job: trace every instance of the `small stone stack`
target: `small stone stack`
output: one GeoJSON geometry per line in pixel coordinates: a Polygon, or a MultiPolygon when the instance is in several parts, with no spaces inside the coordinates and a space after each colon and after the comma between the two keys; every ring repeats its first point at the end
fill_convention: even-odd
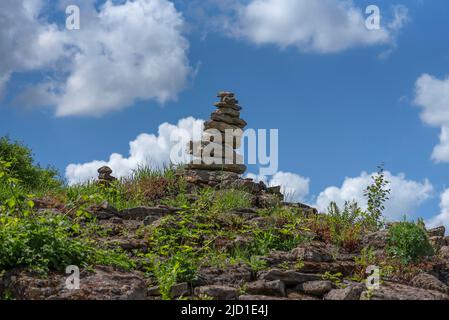
{"type": "Polygon", "coordinates": [[[242,174],[246,171],[246,167],[243,163],[243,157],[234,150],[241,147],[241,141],[243,134],[243,129],[247,124],[244,120],[240,119],[240,112],[242,108],[238,104],[238,100],[236,100],[234,93],[223,91],[218,93],[220,101],[214,104],[218,109],[211,114],[211,119],[204,123],[203,142],[190,142],[190,153],[200,160],[194,161],[188,165],[188,170],[196,170],[219,171],[238,174],[242,174]],[[222,154],[207,153],[212,149],[222,154]],[[217,135],[213,133],[217,133],[221,137],[221,141],[216,141],[217,135]],[[231,139],[228,138],[233,134],[231,139]]]}
{"type": "Polygon", "coordinates": [[[104,185],[108,185],[113,182],[117,180],[118,179],[114,177],[110,174],[112,174],[112,170],[111,168],[107,166],[104,166],[100,168],[96,171],[99,173],[98,179],[98,183],[104,185]]]}

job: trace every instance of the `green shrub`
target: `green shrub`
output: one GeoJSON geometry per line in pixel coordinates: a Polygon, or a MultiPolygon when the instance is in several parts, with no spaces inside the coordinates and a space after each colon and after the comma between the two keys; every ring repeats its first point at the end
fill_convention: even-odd
{"type": "Polygon", "coordinates": [[[60,186],[61,182],[58,178],[58,172],[52,168],[42,168],[34,163],[33,155],[30,149],[19,142],[13,142],[7,137],[2,137],[0,140],[0,160],[11,163],[10,173],[13,178],[19,179],[22,186],[23,187],[30,191],[43,190],[48,190],[60,186]]]}
{"type": "Polygon", "coordinates": [[[367,206],[368,204],[365,220],[371,225],[378,229],[382,227],[384,223],[382,219],[382,215],[385,208],[385,202],[389,200],[389,195],[392,190],[388,188],[389,182],[385,177],[383,165],[378,166],[378,171],[376,175],[372,177],[372,184],[367,187],[363,195],[367,198],[367,206]]]}
{"type": "Polygon", "coordinates": [[[389,229],[387,243],[387,251],[390,256],[399,260],[405,264],[418,261],[422,257],[433,255],[433,249],[428,239],[426,231],[420,226],[412,222],[403,221],[393,225],[389,229]]]}

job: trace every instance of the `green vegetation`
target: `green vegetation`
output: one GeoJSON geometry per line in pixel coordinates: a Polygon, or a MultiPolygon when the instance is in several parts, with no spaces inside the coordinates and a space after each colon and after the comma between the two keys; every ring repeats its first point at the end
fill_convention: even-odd
{"type": "Polygon", "coordinates": [[[404,264],[407,264],[411,262],[416,262],[422,258],[433,254],[433,250],[431,245],[429,242],[426,231],[418,224],[412,222],[408,222],[404,220],[404,221],[395,224],[389,228],[388,239],[388,244],[387,251],[391,257],[398,259],[404,264]]]}
{"type": "MultiPolygon", "coordinates": [[[[2,138],[0,142],[0,271],[20,267],[44,273],[64,270],[69,264],[84,267],[99,265],[111,265],[119,268],[144,271],[153,284],[158,284],[163,299],[171,299],[171,288],[178,282],[196,282],[203,268],[212,267],[222,268],[234,265],[245,265],[255,272],[268,269],[266,256],[275,251],[287,252],[308,241],[320,240],[337,246],[341,252],[356,253],[354,273],[349,278],[359,281],[364,280],[366,267],[373,264],[382,266],[382,271],[391,275],[413,269],[410,265],[433,253],[422,223],[401,222],[389,228],[387,256],[384,260],[379,259],[372,248],[362,248],[362,238],[365,234],[382,230],[384,226],[383,214],[390,190],[382,166],[365,192],[368,206],[365,211],[355,202],[346,202],[341,208],[335,203],[330,204],[326,214],[313,214],[297,207],[278,204],[255,212],[255,219],[249,219],[235,210],[254,207],[254,195],[239,189],[222,190],[207,188],[189,191],[185,179],[175,173],[179,168],[171,166],[156,170],[141,166],[129,177],[107,184],[100,184],[94,181],[78,185],[69,186],[58,180],[55,170],[42,168],[34,164],[31,151],[19,143],[2,138]],[[140,206],[168,205],[179,209],[176,213],[167,215],[148,226],[128,227],[126,223],[115,225],[109,221],[96,221],[93,208],[106,203],[118,210],[140,206]],[[140,239],[145,246],[125,250],[107,241],[140,239]]],[[[301,271],[308,262],[299,259],[295,261],[283,261],[276,267],[301,271]]],[[[322,278],[341,284],[343,277],[342,273],[327,273],[322,278]]]]}
{"type": "MultiPolygon", "coordinates": [[[[42,168],[38,165],[34,164],[33,157],[31,150],[19,142],[13,142],[7,137],[0,137],[0,160],[10,165],[9,172],[11,178],[17,179],[20,183],[21,187],[28,191],[34,190],[34,192],[39,191],[51,190],[61,185],[61,183],[58,179],[58,174],[56,170],[52,168],[42,168]]],[[[0,186],[0,197],[3,190],[0,186]]]]}
{"type": "Polygon", "coordinates": [[[362,210],[356,202],[345,202],[343,208],[339,208],[337,204],[333,202],[328,206],[327,215],[318,215],[313,223],[311,227],[324,241],[336,244],[338,246],[342,247],[351,252],[359,249],[361,237],[363,234],[380,230],[384,226],[383,213],[390,189],[387,189],[389,183],[385,178],[383,167],[380,166],[377,174],[372,177],[372,184],[367,187],[364,194],[367,199],[368,206],[366,211],[362,210]]]}

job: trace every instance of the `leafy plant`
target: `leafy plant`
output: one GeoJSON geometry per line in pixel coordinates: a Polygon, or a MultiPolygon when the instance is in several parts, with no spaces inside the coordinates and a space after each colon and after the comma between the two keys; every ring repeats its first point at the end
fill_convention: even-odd
{"type": "Polygon", "coordinates": [[[45,169],[34,163],[33,155],[30,149],[19,142],[13,142],[7,137],[0,137],[0,160],[10,164],[9,170],[11,178],[18,179],[18,180],[23,188],[27,189],[28,192],[33,191],[54,189],[61,186],[61,182],[58,178],[58,172],[52,168],[47,168],[45,169]]]}
{"type": "Polygon", "coordinates": [[[381,228],[384,224],[382,220],[382,214],[385,208],[385,202],[389,200],[389,195],[392,190],[388,188],[389,182],[386,180],[383,165],[378,166],[378,171],[376,175],[372,177],[372,184],[367,187],[363,195],[367,198],[367,212],[366,219],[369,223],[371,225],[377,228],[381,228]]]}
{"type": "Polygon", "coordinates": [[[420,226],[412,222],[407,222],[404,218],[404,221],[395,224],[390,227],[388,231],[387,246],[387,251],[391,257],[398,259],[404,264],[417,261],[423,257],[433,255],[433,249],[428,239],[426,231],[420,226]]]}

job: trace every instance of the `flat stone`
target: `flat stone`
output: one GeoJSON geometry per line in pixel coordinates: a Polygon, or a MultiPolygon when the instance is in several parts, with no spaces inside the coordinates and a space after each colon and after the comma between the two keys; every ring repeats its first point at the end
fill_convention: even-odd
{"type": "Polygon", "coordinates": [[[119,217],[125,220],[144,220],[148,216],[157,217],[161,217],[169,214],[173,214],[183,209],[180,208],[160,207],[134,207],[136,208],[131,208],[123,210],[119,212],[119,217]]]}
{"type": "Polygon", "coordinates": [[[297,259],[304,261],[315,262],[333,262],[334,260],[333,256],[326,244],[322,242],[310,242],[312,243],[307,243],[299,246],[291,251],[292,256],[297,259]]]}
{"type": "Polygon", "coordinates": [[[298,290],[308,295],[314,295],[312,296],[322,297],[334,288],[334,284],[330,281],[309,281],[298,285],[297,290],[298,290]]]}
{"type": "Polygon", "coordinates": [[[203,297],[210,297],[214,299],[215,300],[237,300],[238,298],[238,291],[236,288],[228,286],[220,285],[206,285],[208,286],[204,286],[195,288],[194,292],[196,296],[203,297]]]}
{"type": "Polygon", "coordinates": [[[224,122],[220,122],[211,120],[204,122],[204,126],[205,130],[207,130],[214,129],[226,134],[226,130],[242,130],[243,127],[241,126],[234,125],[228,124],[224,122]]]}
{"type": "Polygon", "coordinates": [[[297,285],[305,282],[312,281],[321,280],[321,276],[316,274],[312,274],[300,273],[293,270],[287,270],[273,269],[263,274],[259,277],[263,280],[270,281],[278,280],[282,281],[287,285],[297,285]]]}
{"type": "Polygon", "coordinates": [[[218,122],[222,122],[239,127],[240,128],[244,128],[247,124],[245,120],[235,117],[234,117],[224,114],[214,112],[214,113],[211,114],[211,119],[214,121],[218,122]]]}
{"type": "Polygon", "coordinates": [[[243,110],[242,109],[242,107],[240,105],[236,104],[232,104],[225,102],[217,102],[213,104],[218,108],[231,108],[237,111],[243,110]]]}
{"type": "MultiPolygon", "coordinates": [[[[179,283],[172,286],[170,290],[170,296],[173,298],[177,298],[183,296],[187,296],[191,294],[190,288],[188,284],[188,283],[183,282],[185,283],[179,283]]],[[[161,295],[159,286],[153,286],[148,289],[147,294],[150,296],[159,296],[161,295]]]]}
{"type": "Polygon", "coordinates": [[[240,285],[247,282],[251,282],[253,278],[252,270],[248,266],[244,265],[229,265],[225,267],[202,267],[199,272],[199,279],[196,281],[197,285],[210,285],[214,284],[235,285],[240,285]]]}
{"type": "Polygon", "coordinates": [[[254,282],[248,283],[245,290],[247,294],[254,295],[278,296],[286,296],[286,290],[285,285],[282,281],[278,280],[272,281],[267,281],[259,280],[254,282]]]}
{"type": "Polygon", "coordinates": [[[427,230],[427,233],[429,237],[444,237],[445,235],[445,228],[444,226],[440,226],[432,229],[427,230]]]}
{"type": "Polygon", "coordinates": [[[239,300],[246,301],[270,301],[285,300],[289,300],[288,298],[278,297],[269,296],[261,295],[241,295],[240,297],[239,295],[239,300]]]}
{"type": "Polygon", "coordinates": [[[144,300],[147,296],[147,288],[142,274],[135,272],[124,272],[118,271],[111,267],[96,267],[94,272],[82,271],[80,275],[80,290],[67,290],[65,282],[68,276],[64,273],[50,273],[45,277],[41,277],[35,274],[17,270],[8,272],[3,278],[3,289],[11,293],[14,299],[21,300],[144,300]]]}
{"type": "Polygon", "coordinates": [[[94,205],[88,208],[88,211],[92,213],[98,220],[107,220],[119,216],[119,211],[118,213],[117,209],[112,206],[106,201],[105,201],[98,205],[94,205]]]}
{"type": "Polygon", "coordinates": [[[237,118],[241,117],[240,116],[240,112],[235,109],[236,108],[228,107],[219,107],[215,112],[216,114],[220,114],[229,116],[237,118]]]}
{"type": "Polygon", "coordinates": [[[187,168],[191,170],[202,170],[217,171],[234,172],[232,173],[243,174],[246,170],[247,169],[246,165],[240,164],[226,164],[220,165],[214,164],[210,165],[202,164],[194,164],[192,163],[187,165],[187,168]]]}
{"type": "Polygon", "coordinates": [[[433,290],[441,292],[445,294],[449,294],[449,287],[433,275],[426,273],[420,273],[412,279],[410,283],[412,286],[424,289],[433,290]]]}
{"type": "Polygon", "coordinates": [[[354,284],[342,289],[334,289],[332,290],[324,296],[324,300],[360,300],[361,295],[364,289],[364,285],[362,284],[354,284]]]}
{"type": "Polygon", "coordinates": [[[361,299],[364,300],[447,300],[449,299],[448,295],[442,293],[437,291],[418,288],[397,283],[387,282],[382,282],[379,289],[372,290],[371,292],[365,291],[362,294],[361,299]]]}
{"type": "Polygon", "coordinates": [[[442,247],[445,245],[445,241],[444,237],[438,236],[432,236],[434,237],[429,237],[429,242],[436,251],[437,251],[442,247]]]}
{"type": "Polygon", "coordinates": [[[440,248],[438,255],[441,259],[447,261],[449,264],[449,246],[444,246],[440,248]]]}

